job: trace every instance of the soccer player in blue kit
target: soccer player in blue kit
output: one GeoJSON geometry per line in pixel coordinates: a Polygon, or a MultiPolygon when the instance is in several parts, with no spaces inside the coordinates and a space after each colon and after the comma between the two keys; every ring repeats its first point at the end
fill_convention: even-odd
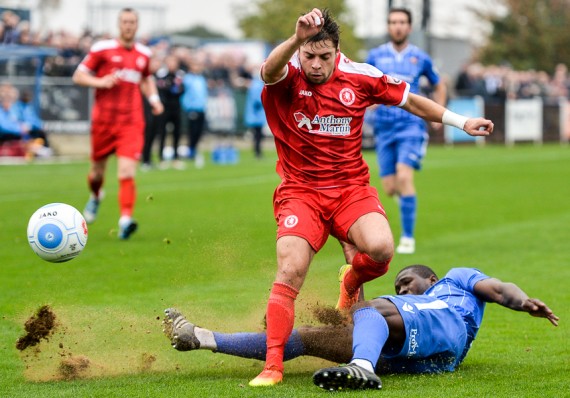
{"type": "MultiPolygon", "coordinates": [[[[425,154],[428,141],[427,125],[424,120],[399,108],[379,105],[374,112],[373,118],[377,157],[383,189],[388,196],[398,195],[402,232],[399,243],[396,249],[397,253],[410,254],[415,252],[415,242],[414,233],[416,221],[417,204],[416,191],[414,183],[414,171],[421,169],[421,162],[425,154]]],[[[409,10],[402,8],[391,8],[388,17],[388,33],[391,41],[369,51],[366,61],[386,74],[404,81],[410,85],[410,92],[420,94],[420,77],[425,76],[433,89],[432,100],[445,107],[446,97],[446,88],[435,69],[428,54],[407,41],[412,29],[412,16],[409,10]]],[[[439,129],[442,125],[433,123],[434,128],[439,129]]]]}
{"type": "MultiPolygon", "coordinates": [[[[328,390],[353,389],[381,389],[381,380],[377,374],[404,373],[434,373],[454,371],[466,356],[481,325],[486,303],[497,303],[507,308],[528,313],[532,316],[546,318],[556,327],[559,319],[546,304],[535,298],[531,298],[515,284],[504,282],[486,275],[474,268],[452,268],[440,281],[432,269],[424,265],[411,265],[403,269],[397,274],[394,287],[397,295],[380,296],[372,300],[359,302],[351,308],[353,324],[333,326],[306,326],[294,329],[285,347],[284,359],[288,360],[301,356],[313,356],[336,362],[349,364],[319,370],[312,376],[315,385],[328,390]]],[[[264,360],[266,351],[266,333],[241,333],[225,334],[198,327],[191,323],[177,310],[167,308],[165,321],[166,331],[173,347],[180,351],[204,349],[236,356],[264,360]]]]}

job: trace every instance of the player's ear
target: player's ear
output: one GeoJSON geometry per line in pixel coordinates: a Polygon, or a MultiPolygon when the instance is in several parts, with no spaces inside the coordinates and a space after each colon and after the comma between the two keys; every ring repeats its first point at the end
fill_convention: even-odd
{"type": "Polygon", "coordinates": [[[439,279],[438,278],[435,274],[432,274],[429,279],[430,283],[430,286],[432,286],[436,283],[437,283],[439,279]]]}

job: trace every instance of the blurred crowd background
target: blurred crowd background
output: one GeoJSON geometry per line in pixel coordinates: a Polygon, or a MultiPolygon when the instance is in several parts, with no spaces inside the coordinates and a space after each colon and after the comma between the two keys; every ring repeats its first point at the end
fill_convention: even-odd
{"type": "MultiPolygon", "coordinates": [[[[45,120],[45,131],[60,133],[87,133],[91,100],[86,89],[73,86],[70,78],[79,63],[96,41],[113,37],[110,33],[92,31],[87,29],[79,34],[63,29],[41,32],[32,30],[30,22],[11,10],[5,8],[0,16],[0,81],[12,83],[18,90],[19,100],[34,104],[40,118],[45,120]],[[2,58],[2,52],[7,53],[10,48],[22,48],[50,50],[40,57],[28,56],[2,58]],[[43,79],[42,87],[37,86],[38,76],[43,79]]],[[[206,110],[206,131],[228,136],[252,135],[252,126],[247,123],[246,111],[248,90],[259,69],[263,55],[252,57],[250,52],[241,50],[244,44],[237,41],[232,45],[212,48],[203,45],[204,41],[181,41],[167,34],[155,37],[139,37],[140,41],[152,49],[152,73],[166,68],[167,59],[175,60],[175,72],[182,77],[188,74],[200,74],[206,79],[209,103],[206,110]]],[[[449,74],[444,69],[442,76],[448,87],[448,98],[480,97],[484,100],[486,117],[493,117],[496,122],[499,141],[504,127],[504,105],[507,100],[541,98],[545,107],[551,106],[557,109],[562,100],[567,102],[570,98],[570,78],[567,64],[560,62],[547,69],[515,67],[507,58],[497,62],[484,62],[475,53],[472,58],[462,64],[457,73],[449,74]],[[493,110],[496,106],[503,107],[501,111],[493,110]]],[[[256,45],[266,54],[274,43],[258,40],[256,45]]],[[[553,124],[546,120],[545,128],[563,129],[560,125],[553,124]]],[[[231,44],[231,40],[210,40],[210,42],[231,44]]],[[[182,117],[182,130],[187,130],[187,119],[182,117]]],[[[431,132],[436,143],[441,132],[431,132]]],[[[442,57],[434,56],[435,63],[441,62],[442,57]]],[[[263,128],[263,135],[270,136],[269,132],[263,128]]],[[[452,52],[451,48],[443,47],[445,51],[452,52]]],[[[555,115],[549,119],[563,119],[555,115]]],[[[552,112],[545,110],[546,118],[552,112]]]]}

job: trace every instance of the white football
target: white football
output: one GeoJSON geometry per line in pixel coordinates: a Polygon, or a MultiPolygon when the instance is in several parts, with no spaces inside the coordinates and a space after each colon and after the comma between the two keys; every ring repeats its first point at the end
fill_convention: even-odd
{"type": "Polygon", "coordinates": [[[87,244],[88,231],[86,222],[81,213],[76,209],[69,205],[61,203],[52,203],[39,208],[30,218],[27,229],[28,241],[33,251],[42,259],[51,262],[63,262],[71,260],[80,254],[87,244]]]}

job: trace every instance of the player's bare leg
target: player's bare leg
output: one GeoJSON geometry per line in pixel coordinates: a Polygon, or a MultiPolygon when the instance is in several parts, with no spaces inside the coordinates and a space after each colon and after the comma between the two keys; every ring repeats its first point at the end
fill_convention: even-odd
{"type": "Polygon", "coordinates": [[[107,158],[95,161],[92,161],[88,175],[88,181],[89,189],[91,193],[83,211],[83,216],[88,224],[95,222],[100,204],[104,196],[102,188],[106,169],[107,158]]]}

